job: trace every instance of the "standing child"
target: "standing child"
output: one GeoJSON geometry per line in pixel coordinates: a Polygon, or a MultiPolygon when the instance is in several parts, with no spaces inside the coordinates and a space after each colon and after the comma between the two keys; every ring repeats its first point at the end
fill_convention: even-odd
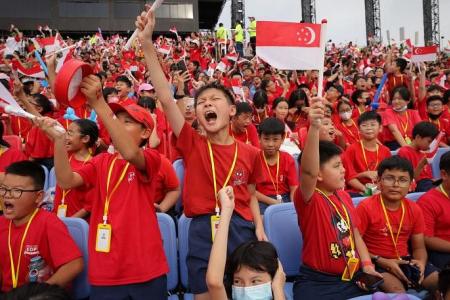
{"type": "Polygon", "coordinates": [[[260,159],[262,163],[264,171],[263,172],[264,180],[256,185],[256,196],[259,202],[260,211],[263,216],[265,210],[269,205],[276,204],[283,202],[290,202],[294,195],[295,191],[298,186],[298,179],[294,160],[292,156],[285,152],[279,150],[285,134],[285,125],[278,119],[272,117],[264,120],[260,125],[258,130],[261,144],[260,159]]]}
{"type": "Polygon", "coordinates": [[[199,124],[204,128],[207,136],[201,136],[184,120],[183,116],[173,100],[173,95],[159,63],[156,51],[151,40],[155,23],[154,13],[150,11],[146,17],[147,12],[143,12],[137,19],[136,24],[139,30],[139,36],[152,82],[174,134],[178,137],[177,146],[183,157],[186,168],[183,196],[185,214],[192,219],[189,231],[189,250],[187,258],[187,263],[190,288],[196,299],[209,299],[205,278],[208,261],[216,226],[220,218],[220,208],[217,194],[220,188],[227,185],[232,185],[235,192],[236,208],[231,221],[228,250],[233,251],[236,247],[244,242],[255,239],[255,235],[260,240],[266,239],[257,201],[255,194],[255,184],[259,181],[258,174],[262,173],[257,150],[249,145],[235,141],[229,133],[230,119],[236,112],[233,96],[229,90],[220,85],[214,84],[204,86],[198,90],[195,99],[194,106],[199,124]]]}
{"type": "Polygon", "coordinates": [[[100,79],[95,74],[84,78],[81,84],[81,90],[107,129],[117,153],[101,153],[74,172],[71,167],[65,145],[64,135],[53,130],[51,126],[52,120],[40,119],[40,125],[55,142],[55,170],[58,184],[64,189],[71,189],[79,187],[93,188],[94,197],[92,202],[89,237],[89,280],[92,286],[90,299],[148,299],[148,295],[152,295],[152,299],[167,299],[166,273],[168,269],[154,207],[154,184],[160,165],[160,156],[157,151],[150,149],[141,149],[147,142],[154,126],[152,118],[146,109],[134,104],[123,106],[117,103],[108,105],[102,96],[100,79]]]}

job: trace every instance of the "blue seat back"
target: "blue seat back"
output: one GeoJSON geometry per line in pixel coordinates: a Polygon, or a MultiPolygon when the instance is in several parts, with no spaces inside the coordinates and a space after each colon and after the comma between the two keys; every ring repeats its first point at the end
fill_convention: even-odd
{"type": "Polygon", "coordinates": [[[410,193],[406,195],[406,198],[412,201],[416,202],[425,192],[417,192],[415,193],[410,193]]]}
{"type": "Polygon", "coordinates": [[[358,197],[352,198],[353,205],[356,207],[360,202],[367,198],[368,197],[363,196],[362,197],[358,197]]]}
{"type": "Polygon", "coordinates": [[[178,222],[178,238],[180,273],[180,278],[182,286],[187,289],[189,287],[188,280],[188,274],[186,262],[186,258],[188,253],[188,237],[189,229],[191,218],[187,218],[183,213],[178,222]]]}
{"type": "Polygon", "coordinates": [[[44,191],[46,191],[48,189],[49,185],[49,173],[48,168],[43,165],[41,165],[42,169],[44,170],[45,176],[44,191]]]}
{"type": "Polygon", "coordinates": [[[441,177],[440,174],[439,164],[440,162],[441,156],[445,153],[450,150],[450,148],[439,148],[431,164],[432,172],[432,177],[436,179],[441,177]]]}
{"type": "Polygon", "coordinates": [[[55,169],[54,167],[50,170],[49,175],[48,181],[48,185],[47,189],[52,187],[56,187],[56,178],[55,169]]]}
{"type": "Polygon", "coordinates": [[[298,225],[297,214],[294,207],[294,203],[285,203],[269,206],[264,213],[264,226],[268,239],[275,247],[284,270],[287,276],[293,276],[298,275],[301,262],[301,257],[303,241],[301,233],[298,225]]]}
{"type": "Polygon", "coordinates": [[[84,220],[80,218],[62,218],[61,220],[65,223],[71,236],[75,242],[82,253],[84,262],[84,268],[82,272],[74,279],[72,288],[73,290],[73,295],[72,295],[74,299],[84,299],[89,297],[90,293],[90,285],[88,281],[87,271],[88,269],[88,236],[89,228],[88,223],[84,220]]]}
{"type": "Polygon", "coordinates": [[[181,192],[176,204],[175,209],[175,210],[178,215],[182,215],[182,199],[184,183],[184,179],[185,171],[184,162],[182,159],[178,159],[173,162],[173,166],[180,185],[180,192],[181,192]]]}
{"type": "Polygon", "coordinates": [[[175,224],[174,220],[168,215],[164,213],[157,213],[157,217],[160,230],[163,241],[163,245],[167,261],[169,265],[169,272],[167,275],[167,287],[168,291],[174,290],[178,284],[178,267],[177,246],[177,242],[175,224]]]}

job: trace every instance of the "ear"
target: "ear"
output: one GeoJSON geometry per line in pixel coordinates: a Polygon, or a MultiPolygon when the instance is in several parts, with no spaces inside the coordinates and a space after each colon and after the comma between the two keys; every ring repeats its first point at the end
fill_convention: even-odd
{"type": "Polygon", "coordinates": [[[37,193],[37,197],[36,195],[35,203],[37,206],[38,208],[41,205],[44,199],[45,193],[46,192],[42,190],[38,192],[37,193]]]}
{"type": "Polygon", "coordinates": [[[317,177],[317,181],[323,182],[324,180],[321,170],[319,168],[318,176],[317,177]]]}
{"type": "Polygon", "coordinates": [[[236,114],[236,107],[235,105],[231,105],[229,111],[229,115],[230,117],[234,117],[236,114]]]}
{"type": "Polygon", "coordinates": [[[90,140],[90,136],[88,135],[84,135],[81,139],[82,143],[87,144],[88,144],[90,140]]]}
{"type": "Polygon", "coordinates": [[[145,139],[146,140],[150,138],[151,134],[155,128],[154,127],[151,131],[149,128],[145,127],[141,132],[141,139],[145,139]]]}

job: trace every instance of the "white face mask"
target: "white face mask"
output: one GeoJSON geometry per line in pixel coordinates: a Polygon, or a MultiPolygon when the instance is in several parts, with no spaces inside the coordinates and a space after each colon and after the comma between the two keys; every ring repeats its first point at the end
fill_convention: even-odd
{"type": "Polygon", "coordinates": [[[407,110],[407,105],[404,106],[400,108],[393,108],[394,111],[399,112],[403,112],[407,110]]]}
{"type": "Polygon", "coordinates": [[[232,299],[235,300],[269,300],[273,299],[272,293],[271,282],[269,282],[262,284],[253,286],[245,287],[232,286],[232,299]]]}
{"type": "Polygon", "coordinates": [[[349,112],[344,112],[339,114],[340,118],[345,121],[349,120],[350,119],[352,115],[352,111],[347,111],[349,112]]]}

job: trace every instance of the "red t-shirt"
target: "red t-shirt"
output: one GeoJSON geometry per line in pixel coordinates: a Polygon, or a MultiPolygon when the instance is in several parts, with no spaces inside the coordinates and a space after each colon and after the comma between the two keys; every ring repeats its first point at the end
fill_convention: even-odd
{"type": "MultiPolygon", "coordinates": [[[[305,265],[319,271],[332,274],[341,275],[344,271],[346,264],[342,253],[345,252],[348,258],[351,254],[351,247],[349,230],[342,222],[340,217],[326,199],[317,192],[314,193],[307,205],[304,201],[300,189],[297,189],[294,202],[298,217],[298,222],[303,238],[302,260],[305,265]]],[[[345,218],[345,214],[342,207],[343,202],[349,215],[352,228],[359,228],[359,219],[350,197],[346,192],[339,190],[333,195],[329,196],[330,200],[337,206],[341,215],[345,218]]]]}
{"type": "Polygon", "coordinates": [[[229,133],[237,140],[247,144],[253,145],[255,147],[260,148],[260,146],[258,134],[255,125],[251,124],[249,124],[244,132],[238,133],[234,131],[233,131],[231,125],[230,128],[229,133]]]}
{"type": "MultiPolygon", "coordinates": [[[[0,172],[5,172],[5,169],[11,164],[15,162],[24,160],[28,160],[27,156],[21,151],[16,149],[11,148],[7,148],[7,149],[0,153],[0,172]]],[[[3,147],[0,151],[4,149],[3,147]]]]}
{"type": "MultiPolygon", "coordinates": [[[[31,258],[40,256],[54,273],[59,267],[82,256],[77,246],[71,237],[66,227],[60,219],[53,214],[40,209],[32,221],[24,241],[19,270],[18,287],[28,282],[29,267],[31,258]]],[[[12,289],[12,277],[10,265],[10,257],[8,247],[8,228],[11,221],[2,216],[0,219],[0,263],[2,282],[1,291],[6,292],[12,289]]],[[[26,226],[26,222],[25,224],[18,226],[11,224],[11,243],[15,266],[16,270],[19,256],[20,246],[26,226]]]]}
{"type": "Polygon", "coordinates": [[[395,139],[388,127],[389,124],[393,124],[396,125],[400,133],[403,137],[408,136],[412,141],[412,133],[414,125],[422,121],[417,111],[408,109],[404,115],[400,115],[400,114],[391,109],[388,109],[382,113],[383,132],[384,140],[385,142],[394,141],[395,139]]]}
{"type": "MultiPolygon", "coordinates": [[[[67,206],[66,216],[69,217],[73,215],[83,208],[90,212],[90,203],[92,199],[92,196],[87,189],[79,188],[71,189],[63,191],[58,184],[55,190],[54,205],[53,212],[57,214],[58,207],[62,202],[63,193],[66,193],[64,202],[67,206]]],[[[78,161],[73,155],[69,159],[72,170],[76,171],[80,169],[85,163],[84,161],[78,161]]]]}
{"type": "MultiPolygon", "coordinates": [[[[185,165],[185,182],[183,192],[183,198],[185,213],[188,217],[214,213],[216,203],[213,185],[213,180],[210,156],[209,155],[206,137],[200,135],[186,122],[178,138],[177,146],[183,157],[185,165]]],[[[248,184],[256,184],[261,181],[262,170],[258,155],[258,149],[252,146],[237,141],[238,155],[235,167],[228,184],[233,187],[235,195],[235,211],[246,220],[250,221],[253,219],[250,207],[250,195],[248,189],[248,184]]],[[[228,174],[234,158],[236,143],[229,145],[221,145],[211,144],[214,157],[217,185],[218,190],[221,188],[228,174]]]]}
{"type": "Polygon", "coordinates": [[[432,189],[427,192],[419,198],[417,204],[421,207],[423,214],[425,222],[425,236],[441,238],[442,239],[450,242],[450,202],[449,198],[442,193],[437,187],[436,189],[432,189]]]}
{"type": "Polygon", "coordinates": [[[343,135],[347,144],[351,145],[360,141],[359,130],[358,126],[354,120],[352,120],[352,124],[349,126],[343,123],[339,118],[333,118],[333,122],[335,126],[343,135]]]}
{"type": "Polygon", "coordinates": [[[54,153],[53,148],[54,150],[54,145],[52,141],[47,137],[45,133],[41,131],[37,126],[33,126],[29,132],[27,137],[24,151],[27,156],[31,158],[49,158],[53,157],[54,153]]]}
{"type": "Polygon", "coordinates": [[[386,86],[390,94],[392,92],[394,88],[399,86],[403,86],[407,88],[409,87],[409,84],[408,83],[410,80],[407,75],[403,74],[398,75],[398,76],[392,73],[388,75],[386,83],[386,86]]]}
{"type": "Polygon", "coordinates": [[[256,189],[261,193],[267,196],[281,195],[290,193],[290,186],[298,186],[298,175],[296,169],[294,160],[292,156],[285,152],[279,151],[280,158],[279,156],[278,189],[278,194],[276,189],[277,183],[277,164],[271,165],[266,165],[264,159],[263,152],[261,149],[259,157],[262,165],[263,171],[263,181],[257,184],[256,189]],[[271,174],[269,176],[269,169],[271,174]]]}
{"type": "Polygon", "coordinates": [[[22,139],[26,139],[29,131],[31,130],[32,126],[32,124],[28,119],[21,117],[11,115],[10,118],[11,127],[12,131],[13,134],[18,136],[22,138],[22,139]]]}
{"type": "MultiPolygon", "coordinates": [[[[414,169],[418,166],[419,162],[427,155],[410,146],[404,146],[400,148],[398,152],[398,156],[402,157],[410,161],[414,169]]],[[[432,174],[431,165],[427,163],[420,174],[418,181],[419,180],[426,179],[431,179],[433,178],[432,174]]]]}
{"type": "MultiPolygon", "coordinates": [[[[109,253],[95,252],[97,224],[102,223],[106,194],[107,175],[113,161],[117,154],[102,153],[96,156],[77,171],[83,179],[86,187],[93,187],[93,194],[89,238],[89,262],[88,269],[90,283],[94,285],[121,285],[148,281],[158,277],[168,272],[168,268],[163,248],[162,241],[154,207],[154,183],[160,167],[160,154],[154,150],[148,149],[143,150],[146,163],[146,173],[142,173],[131,164],[126,172],[123,180],[113,195],[109,205],[108,222],[112,227],[112,239],[109,253]]],[[[110,190],[116,185],[127,162],[123,159],[117,159],[112,172],[110,184],[110,190]]]]}
{"type": "MultiPolygon", "coordinates": [[[[361,143],[358,142],[348,146],[342,156],[343,163],[346,171],[345,173],[346,181],[356,178],[358,174],[367,171],[376,171],[379,164],[382,160],[391,156],[390,149],[383,145],[378,145],[378,151],[370,151],[362,147],[361,143]],[[366,157],[366,161],[364,158],[364,152],[366,157]]],[[[371,182],[369,178],[360,178],[359,181],[363,184],[369,183],[371,182]]]]}
{"type": "MultiPolygon", "coordinates": [[[[374,255],[378,255],[385,258],[397,258],[395,247],[393,243],[387,223],[380,200],[380,194],[369,197],[364,200],[358,205],[356,209],[359,215],[361,221],[360,232],[370,253],[374,255]]],[[[400,256],[408,256],[408,241],[412,235],[424,233],[425,226],[422,212],[419,206],[415,203],[407,199],[404,199],[405,214],[402,226],[397,243],[397,248],[400,256]]],[[[396,211],[391,211],[386,208],[394,237],[395,238],[398,232],[402,214],[402,210],[400,206],[396,211]]]]}
{"type": "Polygon", "coordinates": [[[165,156],[161,154],[161,165],[160,169],[156,178],[155,187],[155,194],[154,198],[156,203],[160,203],[164,198],[167,192],[171,190],[175,189],[179,186],[179,182],[174,169],[171,163],[165,156]]]}

